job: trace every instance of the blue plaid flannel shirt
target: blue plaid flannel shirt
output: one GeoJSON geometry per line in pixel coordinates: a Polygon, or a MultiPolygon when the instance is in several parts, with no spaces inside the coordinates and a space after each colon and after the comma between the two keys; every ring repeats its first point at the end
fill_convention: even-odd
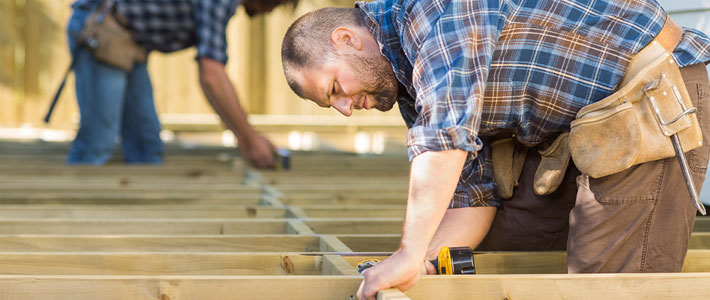
{"type": "MultiPolygon", "coordinates": [[[[461,149],[470,152],[449,207],[500,205],[491,165],[488,137],[504,134],[513,135],[524,145],[533,146],[553,139],[562,132],[567,131],[578,110],[588,104],[601,100],[615,91],[633,55],[649,43],[661,29],[666,19],[666,13],[655,0],[438,0],[425,1],[404,0],[382,0],[371,2],[356,2],[383,54],[390,62],[401,85],[397,103],[409,129],[407,139],[410,160],[426,151],[461,149]]],[[[710,40],[705,34],[686,28],[679,44],[673,54],[681,66],[710,61],[710,40]]]]}
{"type": "MultiPolygon", "coordinates": [[[[195,46],[197,50],[197,57],[208,57],[226,64],[228,58],[227,54],[226,29],[228,22],[235,13],[240,1],[236,0],[114,0],[116,10],[128,20],[135,39],[142,46],[148,50],[156,50],[162,52],[172,52],[195,46]]],[[[92,9],[104,1],[102,0],[77,0],[74,4],[74,8],[92,9]]]]}

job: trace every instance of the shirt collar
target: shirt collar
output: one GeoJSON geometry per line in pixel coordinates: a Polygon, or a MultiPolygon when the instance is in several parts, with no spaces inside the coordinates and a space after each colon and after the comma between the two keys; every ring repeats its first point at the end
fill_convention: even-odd
{"type": "Polygon", "coordinates": [[[381,52],[389,61],[397,78],[405,87],[412,98],[416,98],[416,93],[412,84],[412,65],[403,50],[402,45],[398,31],[398,25],[396,20],[401,10],[401,5],[400,1],[391,0],[373,1],[371,2],[359,1],[354,4],[363,13],[363,17],[375,40],[378,44],[381,52]]]}

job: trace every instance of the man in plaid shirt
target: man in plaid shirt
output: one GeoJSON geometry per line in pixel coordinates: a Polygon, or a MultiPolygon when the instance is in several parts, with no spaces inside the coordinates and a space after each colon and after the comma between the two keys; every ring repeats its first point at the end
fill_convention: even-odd
{"type": "MultiPolygon", "coordinates": [[[[680,271],[687,248],[695,213],[688,196],[677,162],[672,158],[637,165],[623,172],[594,180],[580,174],[571,162],[560,187],[552,195],[540,196],[533,193],[532,178],[540,161],[539,148],[570,129],[570,123],[581,108],[615,93],[631,59],[661,31],[668,15],[655,0],[550,0],[528,1],[472,0],[449,1],[381,0],[357,3],[355,8],[326,8],[306,14],[289,27],[281,49],[285,74],[293,91],[323,107],[332,107],[348,117],[357,109],[390,110],[396,102],[409,129],[406,140],[412,165],[409,197],[400,247],[391,257],[367,271],[357,296],[371,299],[380,288],[397,287],[405,291],[416,282],[424,259],[434,259],[442,246],[471,246],[486,250],[568,250],[569,272],[657,272],[680,271]],[[519,184],[511,199],[500,201],[492,170],[490,146],[493,141],[512,136],[519,144],[529,147],[519,184]]],[[[704,129],[708,113],[698,102],[710,89],[704,64],[710,60],[710,40],[705,34],[686,28],[673,54],[680,67],[704,129]]],[[[709,149],[705,146],[688,153],[696,184],[703,182],[709,149]]]]}
{"type": "MultiPolygon", "coordinates": [[[[273,166],[273,146],[268,139],[256,132],[248,123],[233,86],[225,71],[227,59],[226,26],[240,4],[244,6],[250,16],[268,12],[280,4],[296,4],[298,0],[176,0],[167,1],[133,0],[114,0],[111,12],[121,26],[127,28],[138,45],[148,51],[172,52],[196,46],[200,83],[206,97],[225,124],[237,137],[242,154],[256,166],[267,168],[273,166]]],[[[106,0],[78,0],[73,5],[74,13],[68,24],[69,42],[73,55],[77,94],[81,118],[79,131],[69,153],[68,164],[103,164],[111,157],[116,139],[120,137],[125,161],[131,163],[162,163],[162,143],[159,136],[160,126],[153,102],[152,88],[146,62],[137,62],[129,73],[97,60],[77,39],[90,13],[99,7],[106,0]]]]}

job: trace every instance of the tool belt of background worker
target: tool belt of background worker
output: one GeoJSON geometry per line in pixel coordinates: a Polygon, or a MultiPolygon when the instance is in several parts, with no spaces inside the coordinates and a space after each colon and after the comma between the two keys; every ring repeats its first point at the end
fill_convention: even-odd
{"type": "MultiPolygon", "coordinates": [[[[669,136],[677,133],[685,153],[702,146],[702,135],[695,112],[678,66],[671,54],[680,40],[683,29],[668,17],[665,25],[655,39],[633,57],[617,92],[599,101],[581,108],[571,126],[571,131],[560,135],[552,144],[539,150],[541,159],[533,181],[535,194],[548,195],[557,189],[563,178],[571,156],[578,170],[583,174],[597,178],[617,173],[642,163],[674,156],[675,152],[669,136]]],[[[491,145],[494,174],[500,198],[510,198],[520,176],[527,149],[512,138],[494,141],[491,145]]]]}
{"type": "Polygon", "coordinates": [[[129,29],[127,28],[125,20],[115,12],[112,1],[108,0],[103,2],[104,3],[89,16],[83,28],[77,37],[80,43],[89,49],[97,60],[104,63],[121,69],[129,73],[136,62],[145,62],[147,55],[145,50],[135,42],[129,29]],[[123,20],[122,24],[117,20],[123,20]]]}

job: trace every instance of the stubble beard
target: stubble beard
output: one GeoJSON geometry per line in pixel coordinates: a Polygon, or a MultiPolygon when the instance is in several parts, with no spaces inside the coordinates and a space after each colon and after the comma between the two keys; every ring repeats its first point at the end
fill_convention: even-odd
{"type": "Polygon", "coordinates": [[[398,82],[390,64],[384,56],[378,55],[367,57],[361,57],[353,55],[348,55],[343,58],[350,66],[357,75],[358,79],[364,88],[365,93],[373,97],[376,101],[374,108],[380,111],[387,111],[391,110],[396,102],[398,90],[398,82]]]}

